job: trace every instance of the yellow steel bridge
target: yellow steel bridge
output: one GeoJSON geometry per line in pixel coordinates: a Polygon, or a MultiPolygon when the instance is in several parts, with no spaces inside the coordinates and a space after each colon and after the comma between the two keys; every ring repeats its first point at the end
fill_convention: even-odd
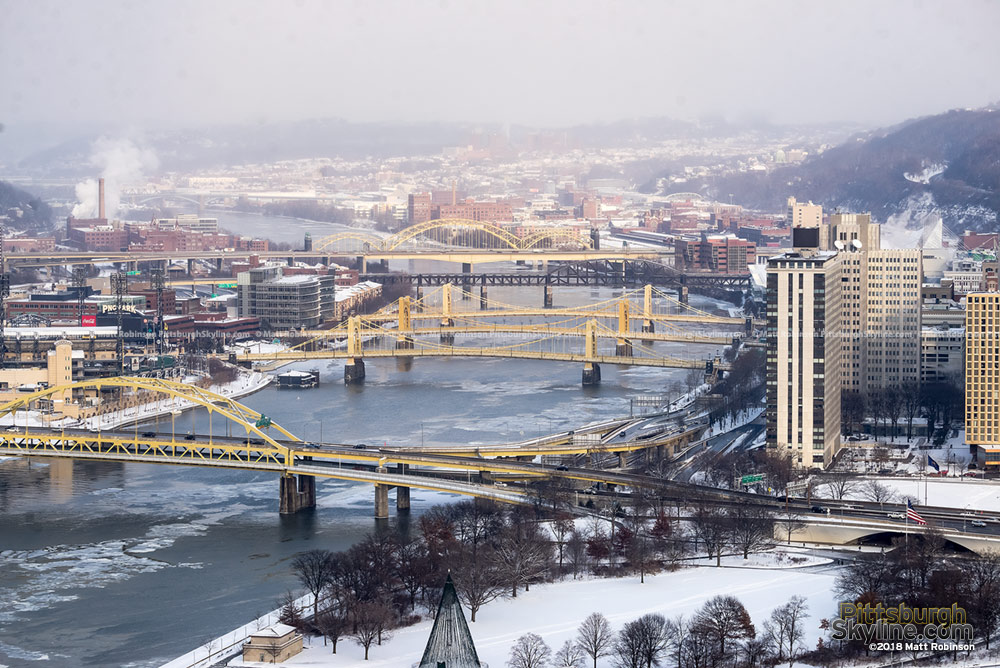
{"type": "Polygon", "coordinates": [[[244,362],[263,362],[270,369],[295,360],[330,359],[352,360],[345,370],[345,379],[352,383],[364,378],[364,358],[465,357],[515,358],[584,363],[591,370],[601,363],[635,366],[716,370],[726,368],[716,361],[667,355],[652,348],[655,342],[665,342],[722,346],[739,342],[752,326],[745,318],[711,314],[695,308],[651,286],[627,292],[621,296],[586,307],[535,309],[479,299],[479,310],[462,309],[462,305],[471,303],[470,294],[447,285],[415,299],[405,296],[374,314],[350,317],[343,325],[327,330],[288,332],[286,336],[300,341],[285,349],[267,352],[249,347],[231,359],[244,362]],[[455,345],[455,339],[469,337],[490,338],[488,346],[455,345]],[[710,333],[687,328],[693,324],[716,326],[710,333]],[[724,327],[740,326],[744,331],[722,331],[724,327]],[[419,322],[430,320],[435,326],[418,326],[419,322]],[[514,339],[511,344],[497,339],[514,339]]]}
{"type": "MultiPolygon", "coordinates": [[[[474,471],[489,474],[511,474],[524,477],[543,476],[551,472],[503,457],[532,457],[541,454],[623,453],[655,447],[671,447],[688,442],[705,428],[701,424],[650,440],[605,444],[590,438],[578,443],[569,435],[556,435],[518,444],[440,449],[359,449],[350,445],[305,443],[272,420],[230,398],[187,384],[159,379],[116,377],[63,385],[28,394],[0,407],[0,421],[10,416],[12,425],[0,434],[0,455],[82,459],[272,471],[281,475],[281,512],[291,512],[314,503],[314,481],[316,477],[375,483],[377,515],[386,515],[388,488],[397,487],[397,503],[407,504],[409,487],[485,497],[508,502],[522,501],[521,491],[449,477],[447,471],[474,471]],[[45,426],[31,425],[32,418],[42,414],[34,410],[48,401],[66,400],[84,391],[117,394],[118,403],[139,397],[155,410],[160,397],[183,401],[186,406],[200,406],[212,414],[224,418],[227,435],[210,434],[178,438],[174,432],[166,434],[121,430],[101,430],[101,414],[67,426],[65,418],[45,426]],[[420,467],[420,474],[407,473],[410,467],[420,467]]],[[[152,413],[135,411],[136,419],[152,419],[152,413]]],[[[622,422],[616,421],[604,426],[616,432],[622,422]]]]}

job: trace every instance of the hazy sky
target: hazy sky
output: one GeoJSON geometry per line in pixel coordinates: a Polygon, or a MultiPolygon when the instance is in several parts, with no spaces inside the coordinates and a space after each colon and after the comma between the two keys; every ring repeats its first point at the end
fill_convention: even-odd
{"type": "Polygon", "coordinates": [[[125,124],[182,123],[338,117],[354,120],[485,121],[554,125],[647,116],[759,118],[780,122],[850,121],[885,123],[956,107],[979,106],[1000,99],[1000,1],[931,1],[845,0],[642,2],[440,0],[436,2],[198,0],[194,1],[0,0],[0,122],[102,120],[125,124]]]}

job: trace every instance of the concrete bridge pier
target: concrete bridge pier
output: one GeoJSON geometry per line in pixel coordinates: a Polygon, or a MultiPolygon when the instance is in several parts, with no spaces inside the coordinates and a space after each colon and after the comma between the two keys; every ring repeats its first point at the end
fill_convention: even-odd
{"type": "MultiPolygon", "coordinates": [[[[376,483],[374,486],[375,490],[375,500],[374,515],[376,519],[387,519],[389,515],[388,493],[389,487],[388,485],[376,483]]],[[[380,473],[386,472],[384,467],[380,467],[376,470],[380,473]]]]}
{"type": "Polygon", "coordinates": [[[689,291],[687,286],[681,286],[678,290],[678,299],[681,303],[685,304],[689,304],[689,291]]]}
{"type": "Polygon", "coordinates": [[[187,261],[187,273],[190,277],[194,275],[195,260],[189,258],[187,261]]]}
{"type": "Polygon", "coordinates": [[[627,458],[628,460],[628,453],[624,451],[617,453],[619,462],[618,463],[619,468],[627,468],[628,463],[627,458]]]}
{"type": "MultiPolygon", "coordinates": [[[[454,346],[454,334],[449,332],[442,332],[440,335],[440,343],[450,346],[454,346]]],[[[446,318],[441,320],[441,328],[449,327],[447,328],[454,327],[454,320],[450,318],[446,318]]]]}
{"type": "Polygon", "coordinates": [[[462,300],[471,300],[472,296],[471,295],[473,276],[472,277],[473,268],[473,264],[468,262],[462,262],[462,300]]]}
{"type": "Polygon", "coordinates": [[[411,506],[410,497],[410,487],[396,486],[396,504],[397,512],[408,512],[411,506]]]}
{"type": "Polygon", "coordinates": [[[644,320],[641,329],[642,333],[654,333],[655,329],[654,322],[651,320],[644,320]]]}
{"type": "MultiPolygon", "coordinates": [[[[410,488],[396,485],[396,503],[397,513],[401,511],[408,512],[411,506],[410,499],[410,488]]],[[[400,475],[404,475],[408,472],[409,464],[400,463],[396,465],[396,473],[400,475]]]]}
{"type": "Polygon", "coordinates": [[[281,476],[279,490],[279,514],[293,514],[303,509],[314,508],[316,504],[315,489],[315,476],[286,474],[281,476]]]}
{"type": "Polygon", "coordinates": [[[344,373],[344,380],[345,384],[361,384],[365,377],[365,365],[362,358],[352,358],[350,364],[345,364],[344,373]]]}
{"type": "Polygon", "coordinates": [[[543,302],[543,308],[553,308],[553,287],[547,283],[544,287],[543,302]]]}
{"type": "Polygon", "coordinates": [[[487,287],[484,283],[480,288],[480,310],[488,310],[488,296],[487,287]]]}
{"type": "Polygon", "coordinates": [[[397,340],[395,346],[397,350],[408,350],[414,348],[414,342],[411,336],[400,336],[397,340]]]}
{"type": "Polygon", "coordinates": [[[629,357],[633,356],[633,345],[630,339],[618,339],[616,345],[616,355],[619,356],[629,357]]]}
{"type": "Polygon", "coordinates": [[[288,256],[286,259],[286,265],[290,267],[294,266],[295,262],[295,258],[292,256],[288,256]]]}
{"type": "Polygon", "coordinates": [[[223,267],[223,259],[222,257],[218,257],[217,259],[216,257],[216,269],[217,271],[221,271],[223,267]]]}
{"type": "Polygon", "coordinates": [[[412,308],[414,311],[418,311],[422,310],[423,289],[421,284],[418,283],[415,289],[415,299],[412,308]]]}
{"type": "Polygon", "coordinates": [[[584,386],[600,384],[601,376],[600,367],[598,363],[586,362],[582,374],[582,383],[584,386]]]}

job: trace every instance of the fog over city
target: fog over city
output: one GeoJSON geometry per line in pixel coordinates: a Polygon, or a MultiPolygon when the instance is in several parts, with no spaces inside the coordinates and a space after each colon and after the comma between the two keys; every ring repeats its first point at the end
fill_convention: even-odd
{"type": "Polygon", "coordinates": [[[8,128],[32,121],[153,126],[336,117],[354,121],[439,121],[492,122],[554,126],[654,116],[691,120],[706,117],[779,123],[858,122],[877,126],[955,107],[980,107],[1000,97],[998,81],[1000,6],[994,2],[933,3],[917,1],[808,3],[775,1],[746,3],[666,2],[340,2],[182,1],[165,3],[100,0],[84,3],[2,0],[0,28],[0,121],[8,128]]]}

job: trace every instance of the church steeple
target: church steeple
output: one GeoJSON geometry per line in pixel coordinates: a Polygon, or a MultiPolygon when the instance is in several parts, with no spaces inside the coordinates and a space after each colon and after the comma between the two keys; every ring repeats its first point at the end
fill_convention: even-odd
{"type": "Polygon", "coordinates": [[[450,574],[446,580],[432,630],[418,668],[481,668],[480,661],[450,574]]]}

